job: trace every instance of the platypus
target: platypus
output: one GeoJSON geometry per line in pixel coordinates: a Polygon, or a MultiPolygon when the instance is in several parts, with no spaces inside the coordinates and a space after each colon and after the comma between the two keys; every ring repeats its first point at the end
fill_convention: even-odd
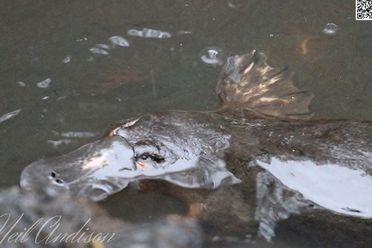
{"type": "MultiPolygon", "coordinates": [[[[292,214],[304,211],[326,211],[337,220],[331,223],[340,223],[338,217],[356,218],[368,222],[372,217],[372,134],[372,122],[365,121],[331,120],[313,120],[309,107],[313,94],[294,85],[293,74],[287,68],[274,68],[267,64],[267,57],[262,53],[254,50],[246,54],[229,57],[222,70],[216,90],[221,103],[216,111],[197,111],[193,112],[177,111],[143,114],[124,122],[109,130],[105,137],[62,156],[39,160],[27,166],[22,173],[20,183],[25,190],[47,185],[63,190],[68,190],[75,195],[88,197],[94,200],[100,200],[125,188],[131,182],[146,179],[154,179],[166,181],[181,188],[200,189],[218,193],[220,189],[239,188],[243,198],[250,199],[251,205],[245,203],[241,221],[245,222],[257,223],[260,234],[269,240],[274,236],[273,231],[276,222],[287,218],[292,214]]],[[[220,204],[213,199],[214,206],[220,204]]],[[[323,212],[318,217],[324,219],[323,212]]]]}

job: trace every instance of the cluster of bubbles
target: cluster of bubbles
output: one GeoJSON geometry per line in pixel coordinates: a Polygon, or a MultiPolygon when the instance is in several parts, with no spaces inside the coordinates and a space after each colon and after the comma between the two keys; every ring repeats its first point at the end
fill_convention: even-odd
{"type": "MultiPolygon", "coordinates": [[[[108,38],[108,41],[103,43],[99,43],[90,48],[89,47],[89,52],[94,55],[109,55],[110,50],[119,47],[129,47],[130,45],[128,40],[122,36],[118,35],[115,35],[108,38]]],[[[171,38],[172,34],[168,32],[154,29],[144,28],[142,30],[132,29],[128,30],[128,35],[137,37],[146,38],[159,38],[157,39],[171,38]]],[[[36,83],[36,87],[43,89],[49,88],[52,82],[52,78],[47,78],[36,83]]],[[[73,60],[73,56],[70,54],[64,57],[61,62],[65,64],[69,63],[73,60]]],[[[89,39],[86,37],[76,39],[76,42],[85,42],[89,39]]],[[[21,87],[27,87],[26,83],[22,81],[18,81],[17,84],[21,87]]],[[[87,61],[91,62],[95,59],[92,56],[87,58],[87,61]]],[[[189,34],[189,32],[183,31],[186,33],[178,33],[181,34],[189,34]]],[[[46,97],[42,99],[47,99],[46,97]]]]}
{"type": "MultiPolygon", "coordinates": [[[[87,61],[90,62],[94,60],[94,55],[99,56],[109,55],[112,50],[119,47],[124,48],[128,47],[132,44],[126,38],[120,35],[114,35],[107,38],[106,41],[97,44],[87,49],[91,55],[87,57],[87,61]]],[[[185,30],[181,30],[175,33],[172,33],[167,31],[149,28],[135,29],[134,28],[127,31],[127,37],[133,37],[151,39],[168,39],[176,36],[192,34],[192,31],[185,30]]],[[[207,47],[201,53],[201,58],[204,63],[212,65],[218,64],[216,65],[222,64],[222,50],[217,47],[207,47]]],[[[48,143],[56,147],[57,146],[73,142],[74,138],[86,138],[96,135],[92,133],[72,132],[58,134],[59,138],[55,140],[48,140],[48,143]]],[[[53,83],[52,78],[48,77],[34,83],[36,87],[44,90],[50,88],[53,83]]],[[[0,115],[0,124],[19,115],[22,110],[17,108],[16,110],[0,115]]],[[[67,64],[73,61],[74,59],[72,54],[67,54],[60,62],[64,64],[67,64]]],[[[88,37],[81,37],[74,40],[77,42],[88,42],[88,37]]],[[[16,84],[21,87],[27,87],[28,85],[23,81],[17,81],[16,84]]],[[[45,96],[40,99],[45,100],[50,98],[49,96],[45,96]]]]}
{"type": "MultiPolygon", "coordinates": [[[[109,42],[109,44],[103,43],[97,44],[93,47],[89,49],[90,52],[94,54],[101,55],[108,55],[110,50],[116,47],[129,47],[130,45],[129,41],[123,37],[121,36],[116,35],[108,38],[109,42]]],[[[133,37],[148,38],[164,39],[171,38],[172,34],[168,32],[154,29],[144,28],[142,30],[134,29],[129,29],[127,33],[128,35],[133,37]]],[[[71,59],[71,57],[66,57],[63,61],[64,63],[68,63],[71,59]]],[[[88,59],[88,61],[92,61],[92,59],[88,59]]]]}
{"type": "Polygon", "coordinates": [[[108,51],[116,47],[129,47],[130,44],[129,43],[124,37],[120,36],[113,36],[108,38],[108,39],[110,42],[109,44],[105,44],[103,43],[97,44],[93,47],[89,49],[91,53],[95,54],[104,55],[108,55],[109,53],[108,51]]]}
{"type": "MultiPolygon", "coordinates": [[[[109,55],[111,50],[121,46],[123,48],[131,46],[128,40],[122,36],[118,35],[115,35],[107,38],[107,42],[99,43],[90,48],[89,47],[89,52],[94,55],[99,55],[102,56],[109,55]]],[[[173,34],[167,31],[148,28],[141,29],[130,29],[127,31],[127,35],[133,37],[145,38],[160,39],[167,39],[171,38],[175,35],[188,35],[192,33],[192,31],[185,30],[181,30],[173,34]]],[[[219,47],[211,46],[203,49],[200,53],[200,58],[203,63],[210,65],[222,65],[224,61],[224,56],[222,51],[219,47]]],[[[49,77],[35,83],[37,87],[41,89],[45,89],[49,88],[52,84],[52,78],[49,77]]],[[[20,112],[17,110],[1,116],[0,121],[1,122],[14,117],[20,112]]],[[[64,64],[68,64],[73,60],[73,56],[70,54],[68,54],[60,61],[64,64]]],[[[86,37],[76,39],[76,42],[85,42],[89,39],[86,37]]],[[[18,81],[17,84],[21,87],[27,87],[26,83],[22,81],[18,81]]],[[[87,57],[88,62],[94,61],[94,56],[87,57]]],[[[41,99],[46,100],[50,98],[46,96],[41,99]]]]}
{"type": "Polygon", "coordinates": [[[168,32],[164,31],[146,28],[141,29],[143,30],[133,29],[128,30],[127,34],[130,36],[136,37],[147,38],[153,38],[164,39],[171,38],[172,36],[172,34],[168,32]]]}

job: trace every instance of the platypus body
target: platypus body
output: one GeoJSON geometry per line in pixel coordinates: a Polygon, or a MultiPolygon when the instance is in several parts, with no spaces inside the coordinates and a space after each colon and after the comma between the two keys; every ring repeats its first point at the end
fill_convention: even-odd
{"type": "Polygon", "coordinates": [[[286,237],[291,239],[303,235],[322,245],[342,247],[372,247],[372,123],[341,120],[328,121],[312,120],[308,107],[313,95],[296,87],[292,80],[293,74],[284,69],[271,68],[267,63],[265,55],[256,51],[244,55],[230,57],[223,69],[216,89],[221,101],[221,108],[212,112],[190,112],[174,111],[141,115],[125,122],[110,130],[107,136],[102,139],[84,146],[68,154],[35,162],[25,168],[21,176],[21,186],[27,190],[45,185],[61,190],[68,190],[75,195],[88,197],[94,200],[100,200],[123,189],[131,182],[146,179],[159,179],[168,183],[150,182],[151,190],[164,190],[188,202],[192,208],[196,208],[201,220],[218,231],[243,234],[256,232],[267,240],[275,238],[275,226],[278,232],[292,230],[286,237]]]}

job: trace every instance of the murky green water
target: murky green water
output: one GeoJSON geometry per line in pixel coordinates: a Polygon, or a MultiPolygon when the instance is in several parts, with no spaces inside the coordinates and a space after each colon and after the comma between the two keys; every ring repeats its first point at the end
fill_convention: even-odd
{"type": "MultiPolygon", "coordinates": [[[[354,21],[354,3],[344,0],[320,1],[277,0],[193,1],[155,0],[151,1],[66,1],[15,0],[1,2],[0,15],[0,116],[15,110],[21,109],[18,115],[0,123],[0,187],[7,187],[18,183],[19,173],[25,165],[39,158],[64,153],[101,136],[110,125],[140,113],[173,109],[196,110],[213,110],[219,103],[214,91],[220,69],[220,65],[209,65],[202,62],[200,58],[202,49],[212,46],[222,49],[225,56],[244,53],[254,48],[268,54],[270,63],[277,66],[289,66],[296,74],[295,78],[298,85],[314,92],[315,96],[312,106],[316,118],[372,120],[372,42],[372,23],[354,21]],[[173,36],[166,39],[133,37],[126,33],[131,29],[141,30],[147,28],[169,32],[173,36]],[[104,55],[91,53],[90,49],[98,44],[110,45],[111,36],[121,36],[129,41],[129,47],[114,46],[104,50],[109,54],[104,55]],[[339,27],[335,35],[325,35],[322,30],[327,23],[335,23],[339,27]],[[52,82],[45,88],[40,88],[37,83],[49,78],[52,82]]],[[[185,212],[185,205],[161,195],[127,196],[135,202],[146,202],[147,208],[141,209],[127,203],[117,207],[121,200],[120,195],[108,201],[106,205],[112,204],[114,214],[126,211],[124,215],[133,219],[149,218],[171,212],[185,212]],[[159,198],[164,206],[158,207],[159,198]]]]}

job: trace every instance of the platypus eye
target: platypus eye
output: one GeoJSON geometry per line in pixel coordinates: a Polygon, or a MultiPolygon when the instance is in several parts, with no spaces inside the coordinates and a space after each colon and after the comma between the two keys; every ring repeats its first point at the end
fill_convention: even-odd
{"type": "Polygon", "coordinates": [[[145,161],[149,159],[150,159],[155,162],[157,163],[161,163],[165,161],[165,159],[161,156],[157,154],[151,153],[144,153],[142,154],[138,156],[137,155],[136,161],[140,160],[144,160],[145,161]]]}
{"type": "Polygon", "coordinates": [[[140,159],[145,160],[146,160],[150,157],[149,156],[148,154],[142,154],[140,157],[140,159]]]}
{"type": "Polygon", "coordinates": [[[137,155],[135,156],[135,160],[141,162],[155,162],[151,164],[155,165],[154,164],[154,163],[159,164],[165,161],[165,158],[159,154],[161,153],[159,144],[151,140],[144,139],[139,141],[135,143],[134,148],[135,152],[137,155]]]}

